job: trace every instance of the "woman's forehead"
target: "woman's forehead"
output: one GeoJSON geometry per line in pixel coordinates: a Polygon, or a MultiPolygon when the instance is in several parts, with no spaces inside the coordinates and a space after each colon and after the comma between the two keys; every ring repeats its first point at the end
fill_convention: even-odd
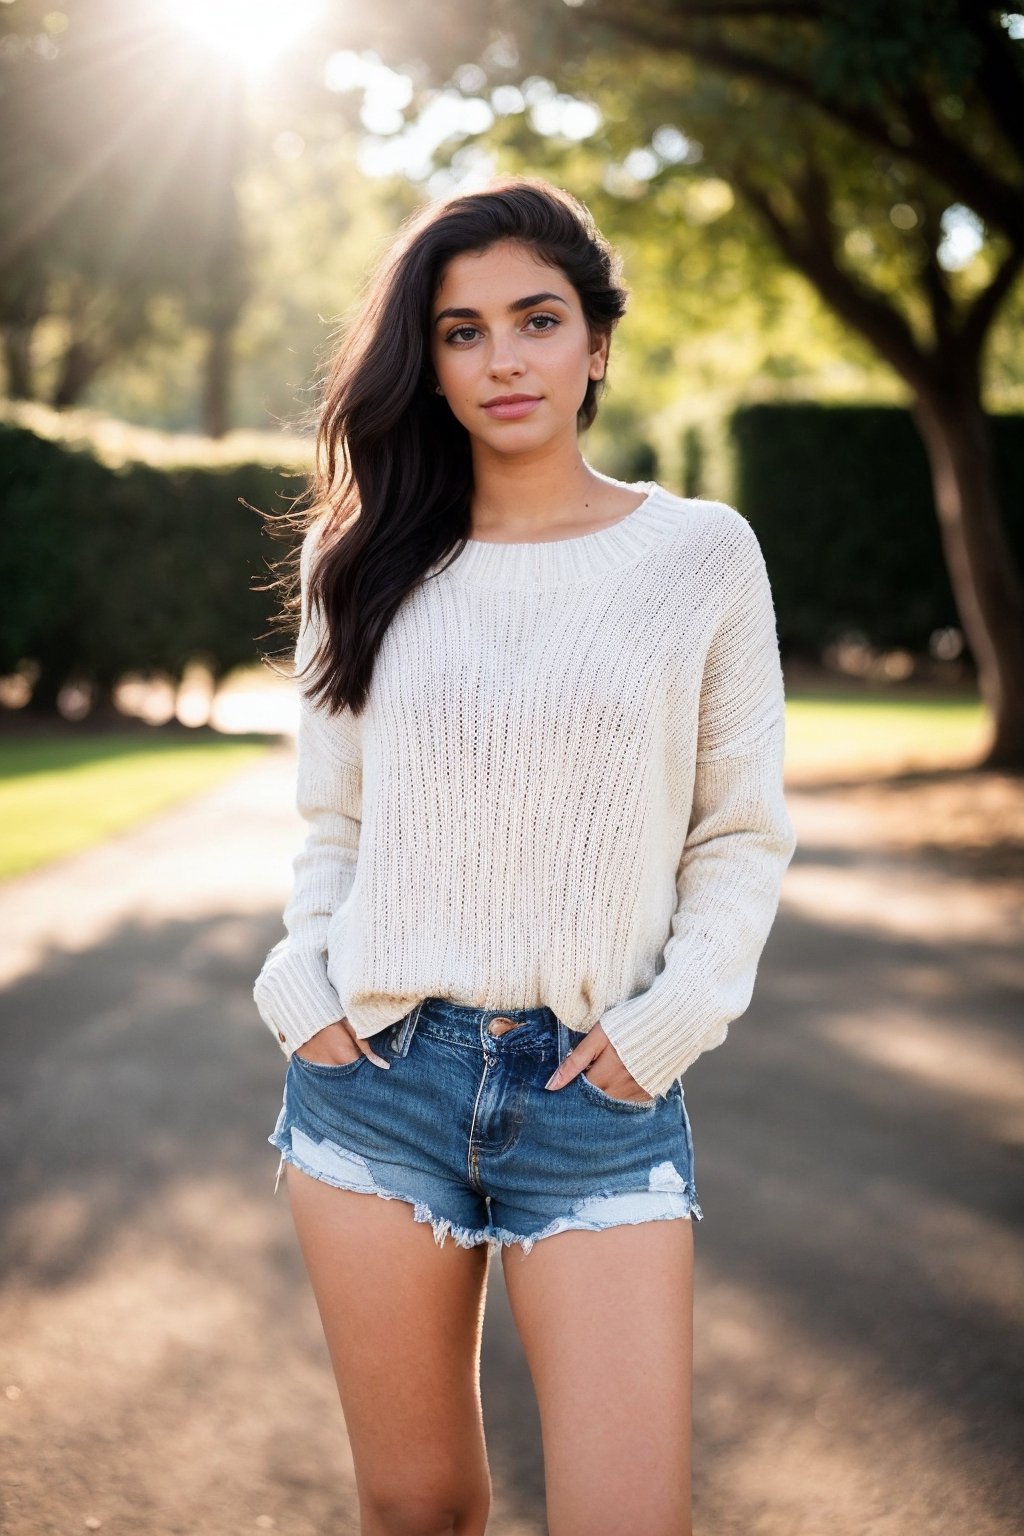
{"type": "Polygon", "coordinates": [[[446,299],[454,289],[470,298],[473,293],[493,302],[510,301],[543,288],[571,300],[572,286],[561,269],[550,265],[529,247],[503,242],[482,251],[461,252],[450,259],[440,276],[437,292],[438,298],[444,292],[446,299]]]}

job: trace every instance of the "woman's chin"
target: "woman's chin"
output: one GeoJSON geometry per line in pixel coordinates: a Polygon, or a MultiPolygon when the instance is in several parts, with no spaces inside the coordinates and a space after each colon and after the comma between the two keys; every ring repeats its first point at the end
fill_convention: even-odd
{"type": "Polygon", "coordinates": [[[476,444],[497,456],[517,456],[528,450],[533,451],[555,445],[565,437],[575,442],[577,434],[575,418],[565,422],[536,422],[529,418],[525,418],[518,422],[508,422],[467,429],[476,444]]]}

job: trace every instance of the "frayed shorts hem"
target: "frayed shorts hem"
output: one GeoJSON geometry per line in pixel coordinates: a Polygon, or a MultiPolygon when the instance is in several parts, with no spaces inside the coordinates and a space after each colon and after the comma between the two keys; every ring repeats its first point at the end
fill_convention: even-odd
{"type": "MultiPolygon", "coordinates": [[[[412,1206],[414,1221],[432,1226],[435,1244],[442,1249],[449,1235],[458,1247],[471,1248],[486,1244],[491,1254],[504,1247],[521,1246],[525,1255],[542,1239],[570,1230],[603,1231],[619,1226],[632,1226],[654,1221],[703,1219],[703,1213],[694,1193],[689,1190],[660,1194],[647,1210],[621,1213],[613,1220],[589,1219],[580,1213],[557,1217],[535,1233],[520,1234],[503,1227],[470,1228],[453,1222],[448,1218],[434,1216],[429,1205],[410,1196],[377,1187],[373,1188],[346,1182],[312,1165],[289,1148],[279,1148],[281,1155],[275,1187],[276,1192],[286,1161],[305,1174],[333,1187],[386,1200],[400,1200],[412,1206]]],[[[602,1199],[627,1201],[634,1197],[650,1200],[656,1193],[648,1189],[632,1192],[615,1191],[589,1196],[579,1204],[584,1207],[602,1199]]]]}

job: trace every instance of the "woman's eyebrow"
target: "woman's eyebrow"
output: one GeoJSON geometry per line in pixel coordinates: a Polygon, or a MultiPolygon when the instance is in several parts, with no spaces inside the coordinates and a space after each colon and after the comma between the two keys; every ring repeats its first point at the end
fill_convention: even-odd
{"type": "MultiPolygon", "coordinates": [[[[541,302],[552,300],[568,306],[567,301],[558,295],[550,292],[542,292],[512,301],[507,307],[508,313],[514,313],[531,307],[541,302]]],[[[435,318],[434,325],[447,318],[480,319],[480,312],[471,308],[450,308],[443,309],[435,318]]]]}

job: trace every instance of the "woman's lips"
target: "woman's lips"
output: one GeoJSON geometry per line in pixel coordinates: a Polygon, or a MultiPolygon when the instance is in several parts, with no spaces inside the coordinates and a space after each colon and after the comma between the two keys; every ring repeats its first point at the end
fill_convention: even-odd
{"type": "Polygon", "coordinates": [[[507,403],[483,406],[488,414],[496,419],[514,420],[529,414],[541,401],[537,398],[507,403]]]}

